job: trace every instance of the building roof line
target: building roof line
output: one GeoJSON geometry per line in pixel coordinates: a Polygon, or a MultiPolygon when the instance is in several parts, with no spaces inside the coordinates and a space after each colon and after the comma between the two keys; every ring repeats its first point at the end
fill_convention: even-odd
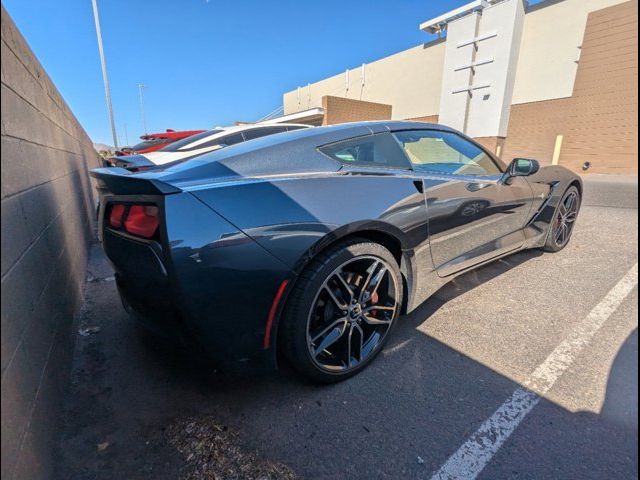
{"type": "Polygon", "coordinates": [[[504,0],[473,0],[467,4],[426,21],[420,24],[420,29],[428,33],[434,34],[443,31],[448,23],[457,19],[465,16],[475,11],[481,10],[493,4],[500,2],[504,0]]]}

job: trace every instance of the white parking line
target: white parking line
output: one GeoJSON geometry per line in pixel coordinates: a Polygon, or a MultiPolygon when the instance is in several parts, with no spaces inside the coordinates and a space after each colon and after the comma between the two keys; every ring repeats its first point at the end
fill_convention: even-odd
{"type": "Polygon", "coordinates": [[[542,396],[549,391],[557,380],[571,365],[581,351],[634,288],[638,281],[638,264],[636,263],[627,273],[609,292],[604,298],[577,326],[567,339],[557,346],[544,362],[540,364],[525,382],[523,387],[517,389],[498,409],[447,461],[432,477],[432,480],[449,479],[475,479],[526,416],[536,405],[542,396]]]}

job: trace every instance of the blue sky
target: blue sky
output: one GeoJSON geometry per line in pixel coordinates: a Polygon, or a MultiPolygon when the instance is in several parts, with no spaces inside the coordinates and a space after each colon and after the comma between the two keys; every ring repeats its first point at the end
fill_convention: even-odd
{"type": "MultiPolygon", "coordinates": [[[[145,104],[148,130],[211,128],[241,120],[256,120],[281,105],[283,93],[292,89],[419,44],[433,38],[418,29],[419,23],[462,4],[467,0],[398,0],[394,1],[348,0],[326,0],[321,2],[276,0],[268,1],[172,0],[99,0],[104,43],[119,141],[125,143],[125,123],[130,145],[142,134],[137,87],[138,82],[146,83],[145,104]]],[[[106,109],[90,0],[3,0],[3,4],[83,126],[95,142],[112,144],[106,109]]]]}

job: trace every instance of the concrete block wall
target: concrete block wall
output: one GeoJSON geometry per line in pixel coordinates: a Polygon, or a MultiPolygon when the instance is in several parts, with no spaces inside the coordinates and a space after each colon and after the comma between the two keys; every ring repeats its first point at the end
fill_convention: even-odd
{"type": "Polygon", "coordinates": [[[93,189],[88,176],[89,169],[99,166],[99,157],[87,136],[2,6],[1,37],[1,227],[2,232],[1,277],[2,300],[1,319],[1,390],[2,400],[1,423],[1,475],[3,479],[34,479],[49,478],[53,475],[54,437],[68,375],[73,346],[71,329],[74,317],[81,304],[89,247],[94,237],[95,206],[93,189]]]}

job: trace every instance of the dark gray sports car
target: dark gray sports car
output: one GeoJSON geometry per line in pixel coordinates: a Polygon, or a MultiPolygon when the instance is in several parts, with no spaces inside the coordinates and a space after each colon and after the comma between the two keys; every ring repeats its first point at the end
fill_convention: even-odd
{"type": "Polygon", "coordinates": [[[540,248],[553,253],[568,245],[580,206],[583,184],[578,176],[559,166],[540,167],[535,160],[515,159],[508,167],[474,141],[447,127],[422,123],[386,121],[345,124],[279,134],[243,143],[170,167],[135,173],[116,168],[94,169],[100,195],[100,231],[105,251],[115,267],[117,284],[125,307],[151,328],[183,332],[224,367],[276,368],[279,352],[300,372],[318,381],[331,382],[345,379],[363,369],[381,350],[400,314],[414,309],[448,281],[465,271],[522,249],[540,248]]]}

